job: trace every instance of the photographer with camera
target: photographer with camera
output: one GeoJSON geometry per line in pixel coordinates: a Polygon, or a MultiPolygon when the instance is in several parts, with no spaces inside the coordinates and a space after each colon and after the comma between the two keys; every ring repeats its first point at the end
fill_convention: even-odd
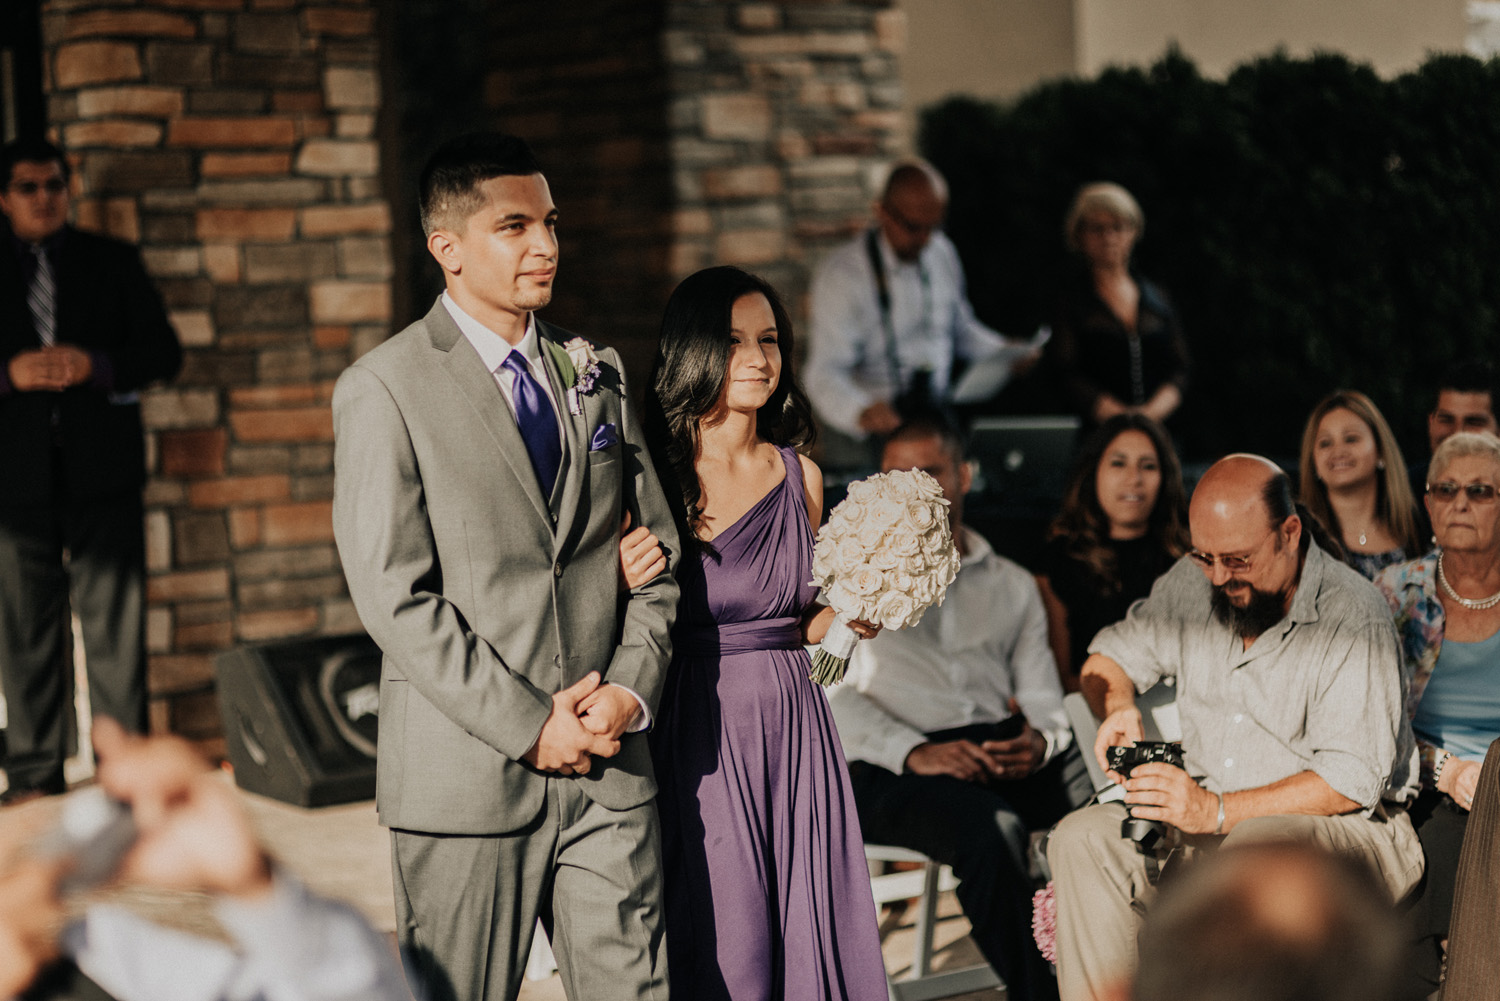
{"type": "Polygon", "coordinates": [[[1184,767],[1161,760],[1133,764],[1128,778],[1110,770],[1126,791],[1125,803],[1100,804],[1072,814],[1057,826],[1047,846],[1057,894],[1057,967],[1063,1001],[1093,999],[1134,968],[1140,919],[1153,896],[1157,858],[1170,843],[1201,850],[1222,844],[1301,839],[1367,862],[1395,901],[1415,887],[1422,873],[1422,853],[1406,813],[1418,779],[1412,736],[1403,708],[1405,685],[1392,621],[1376,590],[1329,551],[1314,520],[1297,511],[1285,473],[1261,456],[1231,455],[1212,466],[1200,480],[1188,511],[1193,548],[1122,621],[1098,633],[1082,670],[1082,690],[1101,723],[1094,751],[1106,769],[1109,749],[1142,741],[1144,727],[1134,696],[1165,678],[1176,678],[1184,767]],[[1121,833],[1127,817],[1169,825],[1164,844],[1147,852],[1121,833]]]}

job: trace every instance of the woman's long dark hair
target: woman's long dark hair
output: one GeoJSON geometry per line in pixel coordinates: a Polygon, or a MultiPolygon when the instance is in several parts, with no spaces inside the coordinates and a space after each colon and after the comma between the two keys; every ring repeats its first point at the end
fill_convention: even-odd
{"type": "Polygon", "coordinates": [[[1086,439],[1078,454],[1061,509],[1050,528],[1048,537],[1065,539],[1068,554],[1085,565],[1109,595],[1121,588],[1113,549],[1109,544],[1110,523],[1098,500],[1097,468],[1110,444],[1123,432],[1134,430],[1146,435],[1155,449],[1162,480],[1148,521],[1147,536],[1174,560],[1188,550],[1187,501],[1178,458],[1162,426],[1146,416],[1130,413],[1109,418],[1086,439]]]}
{"type": "Polygon", "coordinates": [[[805,448],[814,441],[815,431],[810,403],[794,377],[795,340],[790,316],[773,287],[761,278],[730,265],[703,269],[680,282],[667,303],[647,394],[644,421],[645,435],[669,498],[681,501],[674,505],[686,545],[705,546],[697,537],[701,521],[701,487],[694,465],[700,449],[700,421],[719,400],[728,369],[733,306],[742,296],[759,293],[768,299],[775,321],[782,364],[778,384],[766,404],[757,412],[757,434],[774,445],[805,448]]]}

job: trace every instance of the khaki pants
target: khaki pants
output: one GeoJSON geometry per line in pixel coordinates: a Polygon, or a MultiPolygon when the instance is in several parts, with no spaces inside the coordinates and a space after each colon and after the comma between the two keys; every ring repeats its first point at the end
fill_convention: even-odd
{"type": "MultiPolygon", "coordinates": [[[[1062,1001],[1086,1001],[1100,996],[1107,988],[1132,974],[1137,958],[1137,939],[1140,923],[1156,890],[1148,875],[1148,859],[1119,833],[1126,812],[1122,803],[1095,805],[1068,815],[1059,823],[1048,842],[1048,858],[1054,877],[1057,912],[1056,931],[1058,983],[1062,1001]]],[[[1193,837],[1188,840],[1198,848],[1287,840],[1312,842],[1335,854],[1357,856],[1370,866],[1398,902],[1418,884],[1423,868],[1422,850],[1404,811],[1388,817],[1351,814],[1332,817],[1293,815],[1263,817],[1242,821],[1225,837],[1193,837]]]]}

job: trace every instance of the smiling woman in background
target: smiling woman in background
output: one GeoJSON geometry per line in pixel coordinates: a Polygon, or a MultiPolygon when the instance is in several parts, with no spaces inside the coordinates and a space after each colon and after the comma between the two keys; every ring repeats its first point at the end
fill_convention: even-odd
{"type": "Polygon", "coordinates": [[[1324,398],[1312,411],[1303,434],[1300,462],[1300,500],[1344,546],[1348,563],[1365,576],[1372,578],[1384,567],[1416,557],[1423,550],[1418,533],[1415,506],[1396,439],[1374,403],[1362,393],[1343,389],[1324,398]]]}
{"type": "Polygon", "coordinates": [[[1078,691],[1078,671],[1087,655],[1087,646],[1098,630],[1123,618],[1131,603],[1147,595],[1156,578],[1187,550],[1186,501],[1178,460],[1162,427],[1147,417],[1126,413],[1107,420],[1083,444],[1059,514],[1051,526],[1038,583],[1048,615],[1049,638],[1065,690],[1078,691]]]}

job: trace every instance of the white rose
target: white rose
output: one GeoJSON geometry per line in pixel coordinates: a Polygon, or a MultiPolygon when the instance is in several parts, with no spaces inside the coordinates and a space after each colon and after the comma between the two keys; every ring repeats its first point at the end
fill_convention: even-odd
{"type": "Polygon", "coordinates": [[[581,337],[576,337],[566,342],[563,346],[576,372],[582,373],[590,364],[598,363],[598,357],[590,343],[581,337]]]}
{"type": "Polygon", "coordinates": [[[900,523],[904,513],[905,507],[898,500],[883,495],[865,507],[865,521],[877,523],[883,529],[892,527],[900,523]]]}
{"type": "Polygon", "coordinates": [[[860,606],[860,599],[842,582],[838,582],[823,591],[823,597],[837,612],[845,614],[854,614],[860,606]]]}
{"type": "MultiPolygon", "coordinates": [[[[899,558],[892,543],[875,548],[868,556],[867,563],[871,566],[883,571],[890,571],[898,568],[899,558]]],[[[902,537],[897,535],[897,539],[902,537]]]]}
{"type": "Polygon", "coordinates": [[[912,575],[898,569],[887,575],[887,583],[891,590],[899,593],[911,595],[913,591],[915,580],[912,575]]]}
{"type": "Polygon", "coordinates": [[[867,553],[872,551],[883,543],[887,526],[874,517],[866,520],[858,529],[855,536],[862,552],[867,553]]]}
{"type": "Polygon", "coordinates": [[[846,525],[857,525],[862,521],[865,515],[865,502],[859,499],[848,497],[838,505],[833,515],[830,516],[831,520],[836,518],[846,525]]]}
{"type": "Polygon", "coordinates": [[[886,549],[893,557],[903,559],[918,554],[921,550],[921,539],[919,535],[909,532],[903,531],[894,533],[886,549]]]}
{"type": "Polygon", "coordinates": [[[873,595],[880,591],[885,583],[885,574],[881,571],[872,567],[866,566],[857,570],[849,577],[847,586],[856,594],[862,597],[873,595]]]}
{"type": "Polygon", "coordinates": [[[910,505],[906,513],[907,521],[919,532],[923,532],[930,528],[936,519],[933,507],[930,503],[921,502],[910,505]]]}
{"type": "Polygon", "coordinates": [[[852,534],[840,540],[834,551],[834,566],[846,572],[851,571],[863,563],[865,558],[866,548],[860,542],[856,535],[852,534]]]}
{"type": "Polygon", "coordinates": [[[904,594],[892,591],[887,593],[881,598],[875,613],[880,624],[886,627],[899,629],[904,627],[915,609],[912,599],[904,594]]]}

